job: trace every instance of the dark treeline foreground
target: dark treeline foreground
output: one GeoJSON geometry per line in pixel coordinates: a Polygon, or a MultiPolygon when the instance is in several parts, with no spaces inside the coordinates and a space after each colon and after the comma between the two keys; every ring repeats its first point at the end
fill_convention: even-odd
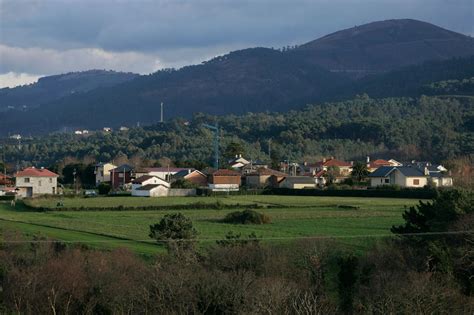
{"type": "Polygon", "coordinates": [[[348,245],[325,239],[296,240],[289,244],[272,244],[259,240],[253,233],[247,237],[229,232],[225,241],[217,241],[215,245],[196,252],[192,242],[195,235],[192,223],[181,214],[168,216],[181,218],[186,229],[178,233],[163,233],[169,228],[176,229],[176,225],[165,218],[159,224],[150,226],[151,237],[167,242],[168,254],[146,259],[138,257],[124,249],[108,252],[101,252],[84,248],[66,246],[58,242],[25,241],[19,234],[4,233],[0,249],[0,313],[30,314],[284,314],[472,314],[474,310],[474,233],[474,215],[472,207],[472,196],[458,191],[444,191],[431,202],[421,202],[418,206],[407,209],[404,215],[405,224],[391,229],[398,237],[377,242],[372,248],[359,254],[348,245]]]}

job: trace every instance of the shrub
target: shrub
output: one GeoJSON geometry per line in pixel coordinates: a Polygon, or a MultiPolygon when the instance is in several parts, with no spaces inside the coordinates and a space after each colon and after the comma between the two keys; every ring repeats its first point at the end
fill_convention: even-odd
{"type": "Polygon", "coordinates": [[[111,188],[110,184],[106,183],[100,183],[98,187],[98,191],[100,195],[106,195],[110,192],[111,188]]]}
{"type": "Polygon", "coordinates": [[[227,214],[223,220],[223,222],[227,223],[240,224],[267,224],[271,222],[271,218],[265,214],[259,213],[253,210],[247,209],[243,211],[235,211],[227,214]]]}

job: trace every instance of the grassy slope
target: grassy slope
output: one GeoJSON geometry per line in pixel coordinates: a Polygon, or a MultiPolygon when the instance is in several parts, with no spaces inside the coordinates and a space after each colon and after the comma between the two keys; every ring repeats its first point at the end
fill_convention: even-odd
{"type": "MultiPolygon", "coordinates": [[[[272,217],[272,223],[268,225],[231,225],[217,222],[232,210],[184,210],[178,211],[190,217],[199,233],[202,245],[215,243],[215,239],[221,239],[230,230],[246,235],[255,232],[258,236],[277,242],[288,242],[296,238],[319,236],[344,237],[345,243],[362,246],[373,240],[370,236],[390,235],[389,227],[402,222],[401,214],[405,206],[413,205],[418,201],[408,199],[333,197],[262,196],[232,196],[218,199],[222,202],[228,204],[258,203],[264,205],[279,206],[275,208],[261,210],[272,217]],[[350,209],[338,208],[339,205],[359,206],[359,209],[350,209]],[[369,236],[369,238],[358,238],[362,236],[369,236]]],[[[148,211],[63,211],[32,212],[19,206],[14,210],[7,204],[0,204],[1,227],[20,230],[30,234],[39,232],[47,236],[71,242],[81,242],[95,247],[108,248],[127,246],[140,253],[149,254],[161,251],[159,247],[148,242],[148,226],[160,220],[164,214],[171,212],[166,210],[148,211]]],[[[113,198],[65,199],[65,207],[69,204],[89,206],[116,206],[122,204],[173,205],[197,202],[215,203],[217,198],[134,198],[121,197],[113,198]]],[[[48,199],[35,201],[40,206],[56,205],[57,200],[48,199]]]]}

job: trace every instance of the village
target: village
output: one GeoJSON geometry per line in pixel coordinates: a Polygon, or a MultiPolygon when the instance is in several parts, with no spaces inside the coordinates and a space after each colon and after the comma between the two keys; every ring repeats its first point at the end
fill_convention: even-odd
{"type": "MultiPolygon", "coordinates": [[[[129,164],[115,165],[109,162],[96,164],[94,170],[96,188],[108,187],[106,194],[122,193],[140,197],[195,196],[204,191],[209,193],[236,192],[243,190],[256,190],[280,188],[289,189],[329,189],[333,187],[345,187],[351,184],[351,189],[400,188],[446,187],[453,186],[453,180],[449,172],[444,166],[421,161],[399,162],[393,159],[379,159],[371,160],[369,156],[364,162],[344,161],[331,157],[312,163],[305,162],[297,163],[280,162],[278,170],[270,168],[268,164],[259,160],[249,160],[237,154],[233,159],[226,161],[225,168],[207,168],[200,170],[192,168],[162,167],[153,167],[139,168],[129,164]]],[[[65,189],[58,181],[59,175],[45,168],[32,166],[19,171],[11,176],[0,174],[0,195],[13,195],[19,198],[63,194],[65,189]]],[[[82,192],[87,196],[96,196],[98,191],[89,189],[82,192]]],[[[74,187],[77,195],[79,187],[74,187]]]]}

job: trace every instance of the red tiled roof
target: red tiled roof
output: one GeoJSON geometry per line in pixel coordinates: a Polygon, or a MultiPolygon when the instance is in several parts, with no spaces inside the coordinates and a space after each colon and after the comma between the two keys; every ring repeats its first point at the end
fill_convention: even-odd
{"type": "Polygon", "coordinates": [[[389,161],[381,159],[377,159],[369,163],[369,167],[372,168],[377,168],[381,166],[391,166],[391,163],[389,161]]]}
{"type": "Polygon", "coordinates": [[[16,173],[16,177],[59,177],[59,175],[44,168],[40,168],[40,169],[33,167],[28,167],[30,168],[25,168],[25,169],[16,173]]]}
{"type": "Polygon", "coordinates": [[[322,170],[320,171],[313,176],[319,178],[323,176],[326,172],[325,170],[322,170]]]}
{"type": "Polygon", "coordinates": [[[351,163],[334,159],[330,159],[325,162],[322,163],[323,165],[327,167],[332,166],[344,167],[348,167],[352,166],[351,163]]]}
{"type": "Polygon", "coordinates": [[[285,177],[289,175],[272,169],[264,168],[260,168],[254,173],[252,173],[247,176],[254,176],[269,175],[273,175],[281,177],[285,177]]]}
{"type": "Polygon", "coordinates": [[[213,173],[212,175],[215,176],[241,176],[240,173],[237,172],[232,170],[224,169],[219,169],[219,170],[213,173]]]}

